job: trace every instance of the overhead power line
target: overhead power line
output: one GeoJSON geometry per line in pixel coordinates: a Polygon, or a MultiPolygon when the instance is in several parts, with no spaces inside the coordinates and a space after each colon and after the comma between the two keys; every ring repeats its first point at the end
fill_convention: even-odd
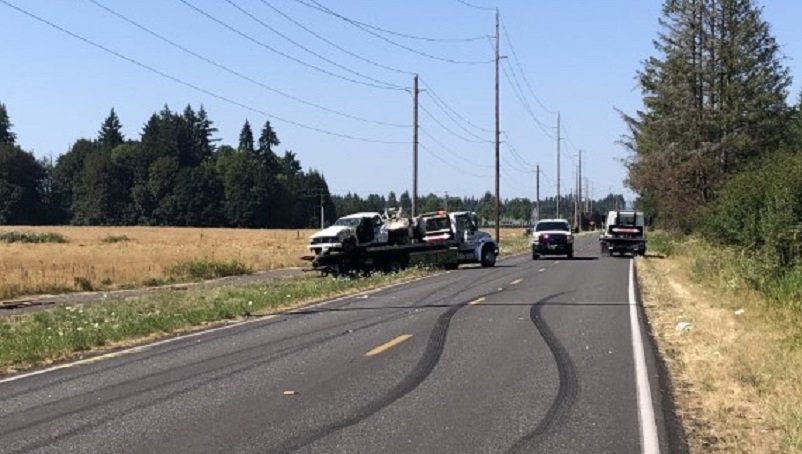
{"type": "Polygon", "coordinates": [[[461,115],[455,110],[448,105],[436,92],[432,87],[422,80],[421,82],[426,89],[426,93],[432,96],[435,101],[440,104],[447,109],[458,118],[470,126],[480,131],[490,133],[494,133],[494,131],[490,129],[485,128],[478,126],[461,115]]]}
{"type": "Polygon", "coordinates": [[[454,151],[445,145],[425,129],[421,127],[419,127],[420,132],[427,137],[442,148],[442,149],[458,159],[469,164],[477,167],[488,168],[492,168],[493,166],[489,164],[483,164],[470,160],[463,155],[454,151]]]}
{"type": "Polygon", "coordinates": [[[453,162],[445,159],[435,152],[424,145],[420,143],[420,148],[427,152],[438,160],[446,165],[452,169],[456,167],[459,172],[464,175],[471,176],[478,178],[490,178],[490,175],[483,175],[467,171],[456,166],[455,166],[453,162]]]}
{"type": "Polygon", "coordinates": [[[386,126],[397,127],[410,128],[412,125],[379,121],[361,117],[320,105],[297,97],[269,86],[253,78],[236,71],[181,45],[127,17],[96,0],[85,0],[91,3],[126,22],[184,52],[192,56],[231,74],[241,79],[251,83],[280,96],[311,107],[347,118],[362,122],[386,126]]]}
{"type": "Polygon", "coordinates": [[[531,85],[528,80],[515,50],[508,32],[502,17],[501,22],[502,29],[504,32],[505,37],[510,47],[511,52],[513,57],[525,83],[528,88],[530,93],[540,107],[546,112],[552,115],[556,115],[558,113],[551,110],[546,107],[535,93],[531,85]]]}
{"type": "Polygon", "coordinates": [[[368,26],[340,14],[322,5],[315,0],[310,0],[311,3],[303,0],[294,0],[298,3],[313,9],[320,11],[338,18],[394,46],[415,54],[434,60],[455,64],[466,65],[473,65],[494,63],[495,59],[481,60],[457,60],[445,57],[442,57],[423,52],[392,40],[378,33],[368,26]]]}
{"type": "Polygon", "coordinates": [[[455,0],[458,2],[468,7],[479,10],[488,11],[495,11],[495,8],[486,7],[482,7],[474,5],[464,0],[455,0]]]}
{"type": "Polygon", "coordinates": [[[453,114],[442,104],[439,101],[436,97],[432,96],[432,100],[437,107],[458,127],[466,133],[479,141],[484,142],[493,142],[490,140],[482,137],[478,135],[470,129],[465,127],[461,122],[457,120],[453,114]]]}
{"type": "Polygon", "coordinates": [[[299,3],[310,8],[315,9],[346,21],[354,25],[358,25],[365,28],[379,32],[404,38],[423,41],[432,42],[453,43],[479,41],[484,39],[484,35],[462,38],[442,38],[426,37],[399,32],[386,29],[342,16],[325,6],[314,0],[309,0],[314,4],[309,4],[299,0],[295,0],[299,3]]]}
{"type": "Polygon", "coordinates": [[[324,37],[307,27],[265,0],[259,0],[264,4],[280,15],[293,23],[300,28],[333,47],[353,57],[371,65],[384,69],[395,72],[410,75],[414,75],[414,72],[389,66],[364,57],[341,46],[324,37]]]}
{"type": "Polygon", "coordinates": [[[312,50],[283,34],[244,8],[240,6],[232,0],[223,0],[230,5],[252,20],[295,46],[312,55],[334,66],[351,74],[358,76],[375,83],[398,89],[406,89],[396,84],[380,80],[353,70],[330,59],[312,50]]]}
{"type": "Polygon", "coordinates": [[[474,143],[493,143],[493,141],[491,140],[479,138],[477,139],[472,139],[464,136],[456,132],[452,129],[443,124],[440,120],[429,111],[423,104],[419,104],[420,109],[425,113],[437,124],[442,128],[454,136],[464,141],[474,143]]]}
{"type": "Polygon", "coordinates": [[[212,21],[238,35],[268,50],[296,63],[330,76],[353,83],[371,87],[389,90],[406,90],[406,88],[384,84],[379,84],[357,80],[352,78],[335,73],[320,67],[303,61],[279,50],[240,31],[205,11],[185,0],[178,0],[178,1],[212,21]]]}
{"type": "Polygon", "coordinates": [[[305,129],[328,135],[362,142],[388,144],[408,144],[410,142],[377,140],[333,132],[274,115],[203,88],[186,81],[131,58],[82,36],[77,34],[5,0],[0,0],[1,3],[25,15],[83,42],[135,65],[174,82],[219,100],[268,117],[269,118],[305,129]]]}

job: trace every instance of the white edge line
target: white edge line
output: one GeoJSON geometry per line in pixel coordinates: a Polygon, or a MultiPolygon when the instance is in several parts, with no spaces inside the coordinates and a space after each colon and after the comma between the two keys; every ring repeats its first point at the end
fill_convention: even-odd
{"type": "Polygon", "coordinates": [[[634,260],[630,259],[629,276],[629,302],[634,365],[636,382],[638,411],[640,426],[641,450],[642,454],[659,454],[660,450],[649,379],[648,378],[641,327],[637,307],[637,300],[635,291],[634,270],[634,260]]]}
{"type": "MultiPolygon", "coordinates": [[[[61,364],[31,372],[11,376],[0,380],[0,384],[16,381],[65,369],[138,352],[162,345],[186,339],[200,336],[252,323],[260,322],[272,319],[282,315],[292,315],[298,308],[285,312],[263,316],[253,319],[230,323],[224,326],[212,328],[178,336],[121,350],[111,352],[76,361],[61,364]]],[[[448,273],[435,273],[437,274],[418,277],[408,281],[397,282],[373,289],[349,295],[338,297],[303,307],[304,308],[314,308],[360,296],[379,292],[403,285],[440,276],[448,273]]]]}

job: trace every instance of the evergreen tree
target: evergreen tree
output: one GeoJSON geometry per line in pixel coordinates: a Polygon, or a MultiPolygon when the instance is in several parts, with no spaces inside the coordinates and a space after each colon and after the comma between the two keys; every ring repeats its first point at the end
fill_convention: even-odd
{"type": "Polygon", "coordinates": [[[790,80],[787,69],[781,65],[778,46],[754,1],[750,0],[666,0],[663,6],[662,31],[654,45],[661,56],[648,58],[639,74],[639,81],[644,97],[645,111],[623,118],[631,131],[624,144],[633,154],[628,164],[628,184],[638,194],[655,203],[671,226],[687,225],[699,208],[711,202],[726,178],[758,159],[765,153],[776,150],[784,140],[788,111],[785,101],[790,80]]]}
{"type": "Polygon", "coordinates": [[[252,129],[247,118],[240,132],[238,150],[242,152],[255,153],[254,144],[254,137],[252,129]]]}
{"type": "Polygon", "coordinates": [[[18,146],[8,143],[0,143],[0,224],[28,225],[44,223],[42,199],[42,186],[46,176],[45,170],[32,154],[23,150],[18,146]]]}
{"type": "Polygon", "coordinates": [[[271,126],[270,121],[266,121],[261,131],[258,143],[258,152],[261,156],[268,157],[274,156],[273,148],[281,144],[275,132],[271,126]]]}
{"type": "Polygon", "coordinates": [[[16,135],[10,129],[14,126],[10,121],[5,104],[0,101],[0,144],[7,144],[14,145],[16,140],[16,135]]]}
{"type": "Polygon", "coordinates": [[[104,121],[98,134],[97,142],[101,150],[109,152],[117,146],[124,142],[124,138],[121,132],[122,126],[114,108],[112,108],[108,117],[104,121]]]}

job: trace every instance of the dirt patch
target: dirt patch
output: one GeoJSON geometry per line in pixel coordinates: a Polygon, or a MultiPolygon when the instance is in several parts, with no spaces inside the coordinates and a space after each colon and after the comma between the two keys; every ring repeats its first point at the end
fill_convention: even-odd
{"type": "Polygon", "coordinates": [[[727,291],[711,282],[694,283],[688,274],[692,260],[680,257],[662,260],[638,258],[637,265],[644,303],[660,353],[664,359],[675,388],[677,412],[683,426],[691,453],[723,452],[732,453],[801,453],[799,414],[802,407],[802,349],[788,348],[787,335],[777,314],[769,310],[758,296],[743,289],[727,291]]]}

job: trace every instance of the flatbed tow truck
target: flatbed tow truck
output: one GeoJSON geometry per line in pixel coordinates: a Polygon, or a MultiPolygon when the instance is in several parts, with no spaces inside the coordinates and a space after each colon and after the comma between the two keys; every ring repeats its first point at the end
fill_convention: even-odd
{"type": "Polygon", "coordinates": [[[367,276],[374,272],[396,272],[411,266],[428,266],[453,270],[458,268],[460,264],[478,263],[485,267],[494,267],[499,248],[496,243],[487,233],[478,231],[475,213],[469,212],[448,212],[440,211],[421,215],[416,221],[416,225],[420,227],[420,235],[411,234],[409,241],[402,244],[371,244],[329,249],[310,256],[301,257],[312,265],[304,271],[317,271],[324,275],[367,276]]]}

